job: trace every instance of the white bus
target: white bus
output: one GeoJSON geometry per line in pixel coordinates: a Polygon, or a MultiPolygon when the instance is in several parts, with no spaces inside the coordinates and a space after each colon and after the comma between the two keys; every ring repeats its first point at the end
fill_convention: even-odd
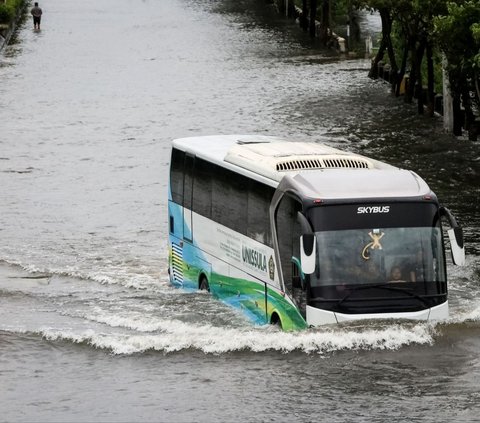
{"type": "Polygon", "coordinates": [[[286,330],[359,319],[396,318],[421,320],[442,319],[448,316],[446,264],[441,220],[444,216],[451,227],[448,231],[454,264],[464,264],[463,232],[449,211],[440,205],[435,195],[417,174],[369,158],[317,143],[293,142],[274,137],[251,135],[216,135],[173,140],[171,160],[168,209],[169,217],[169,273],[172,284],[189,289],[204,289],[228,304],[240,308],[256,324],[276,323],[286,330]]]}

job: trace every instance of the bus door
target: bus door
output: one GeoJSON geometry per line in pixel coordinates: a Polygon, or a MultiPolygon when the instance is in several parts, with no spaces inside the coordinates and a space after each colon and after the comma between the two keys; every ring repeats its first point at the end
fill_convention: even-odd
{"type": "Polygon", "coordinates": [[[195,156],[188,153],[185,155],[184,170],[184,186],[183,209],[183,237],[185,241],[192,242],[193,237],[192,216],[192,205],[193,183],[193,171],[195,156]]]}
{"type": "Polygon", "coordinates": [[[300,312],[304,317],[306,309],[306,296],[305,287],[301,280],[303,276],[301,273],[300,254],[300,237],[302,233],[300,225],[296,217],[298,212],[302,210],[300,202],[286,194],[282,199],[277,209],[276,216],[276,223],[279,253],[280,251],[281,267],[286,291],[298,306],[300,312]]]}

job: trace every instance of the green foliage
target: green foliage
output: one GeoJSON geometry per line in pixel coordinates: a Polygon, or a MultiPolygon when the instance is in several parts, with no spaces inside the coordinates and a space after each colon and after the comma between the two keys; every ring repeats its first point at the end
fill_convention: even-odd
{"type": "Polygon", "coordinates": [[[475,43],[480,43],[480,23],[474,23],[471,27],[472,34],[474,39],[477,42],[475,43]]]}
{"type": "Polygon", "coordinates": [[[477,47],[478,53],[474,56],[473,61],[473,68],[478,72],[480,72],[480,23],[476,23],[471,26],[472,35],[477,47]]]}
{"type": "MultiPolygon", "coordinates": [[[[390,16],[393,21],[391,36],[391,42],[394,52],[393,59],[400,63],[406,48],[409,52],[407,67],[407,71],[417,68],[415,64],[422,56],[422,46],[428,45],[433,47],[434,74],[435,91],[441,91],[442,55],[446,56],[448,63],[448,72],[452,90],[458,93],[477,93],[476,100],[480,105],[480,100],[475,85],[480,86],[480,0],[331,0],[332,14],[346,14],[352,8],[387,12],[382,16],[390,16]],[[415,59],[416,52],[420,56],[415,59]]],[[[421,68],[421,74],[426,76],[426,61],[422,59],[421,68]]],[[[302,0],[295,0],[297,5],[301,6],[302,0]]],[[[321,0],[316,4],[321,5],[321,0]]]]}
{"type": "MultiPolygon", "coordinates": [[[[414,69],[417,77],[422,77],[422,84],[427,73],[425,55],[432,47],[433,72],[435,91],[439,92],[442,88],[441,78],[442,70],[442,57],[446,56],[448,64],[447,69],[453,96],[458,97],[463,96],[465,109],[470,108],[470,99],[477,103],[476,111],[480,108],[480,0],[350,0],[355,7],[380,12],[381,16],[387,18],[383,24],[383,34],[382,43],[393,46],[393,55],[390,48],[389,59],[401,63],[400,58],[407,58],[406,70],[411,76],[414,69]],[[388,18],[392,19],[391,32],[388,18]],[[407,50],[409,55],[403,55],[407,50]]],[[[376,55],[385,60],[389,60],[382,54],[376,55]]],[[[374,73],[370,71],[373,78],[374,73]]]]}
{"type": "Polygon", "coordinates": [[[7,0],[5,4],[0,4],[0,24],[7,24],[13,21],[17,15],[19,11],[23,6],[26,0],[7,0]]]}
{"type": "Polygon", "coordinates": [[[452,89],[462,92],[466,90],[474,91],[470,85],[477,77],[475,72],[480,70],[480,0],[467,0],[469,1],[447,2],[448,13],[434,18],[435,37],[441,50],[444,52],[448,62],[447,68],[452,89]]]}
{"type": "Polygon", "coordinates": [[[332,14],[334,16],[339,16],[346,15],[349,13],[350,3],[352,3],[348,0],[335,0],[333,1],[331,0],[331,4],[332,14]]]}
{"type": "Polygon", "coordinates": [[[0,22],[1,24],[8,23],[14,19],[15,14],[15,10],[11,8],[8,4],[4,4],[0,5],[0,22]]]}

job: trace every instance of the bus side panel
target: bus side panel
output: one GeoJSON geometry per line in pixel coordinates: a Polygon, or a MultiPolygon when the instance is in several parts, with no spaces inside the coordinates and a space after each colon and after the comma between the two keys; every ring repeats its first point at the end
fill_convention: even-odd
{"type": "Polygon", "coordinates": [[[287,331],[294,330],[305,329],[308,325],[300,313],[297,307],[290,302],[287,296],[277,289],[267,285],[267,314],[270,320],[273,313],[277,313],[281,321],[282,328],[287,331]]]}
{"type": "Polygon", "coordinates": [[[265,283],[253,280],[247,273],[230,266],[230,277],[222,279],[221,289],[218,289],[216,295],[223,301],[242,310],[249,319],[256,324],[262,325],[267,323],[265,303],[265,283]]]}
{"type": "Polygon", "coordinates": [[[210,285],[210,290],[213,295],[220,298],[222,290],[226,290],[227,282],[229,278],[229,264],[215,257],[212,257],[212,273],[210,285]]]}
{"type": "MultiPolygon", "coordinates": [[[[210,282],[210,290],[213,295],[222,301],[234,307],[241,309],[248,318],[255,324],[265,324],[267,320],[265,302],[265,282],[260,278],[268,278],[269,272],[267,259],[273,256],[273,252],[267,247],[236,232],[198,214],[194,213],[194,238],[195,244],[202,249],[202,253],[212,265],[212,274],[210,282]],[[264,257],[261,261],[257,258],[256,265],[250,264],[246,261],[245,248],[256,251],[257,257],[264,257]]],[[[275,275],[272,271],[272,280],[275,275]]]]}
{"type": "Polygon", "coordinates": [[[211,268],[210,263],[206,260],[202,251],[189,241],[184,239],[183,235],[184,233],[185,222],[183,218],[183,207],[169,200],[168,206],[169,220],[169,265],[170,281],[175,285],[187,289],[195,290],[199,288],[200,275],[204,274],[210,282],[211,276],[211,268]]]}
{"type": "Polygon", "coordinates": [[[169,227],[169,233],[174,236],[180,240],[183,238],[183,207],[180,205],[169,200],[168,205],[168,213],[169,219],[168,223],[169,227]]]}
{"type": "Polygon", "coordinates": [[[199,280],[200,270],[202,269],[203,265],[202,261],[198,259],[197,250],[198,250],[191,242],[183,241],[183,252],[184,264],[183,268],[184,274],[184,281],[183,288],[195,290],[199,288],[199,280]]]}
{"type": "Polygon", "coordinates": [[[182,207],[170,201],[169,206],[169,216],[173,218],[173,232],[170,232],[170,263],[176,262],[178,267],[179,260],[175,258],[173,253],[180,249],[181,253],[181,263],[182,283],[174,283],[184,288],[194,290],[198,289],[199,277],[203,273],[207,276],[212,294],[225,303],[242,310],[247,317],[255,324],[265,324],[269,322],[273,311],[278,314],[282,322],[282,326],[286,331],[307,326],[295,307],[291,304],[270,284],[266,290],[266,284],[238,267],[245,266],[249,271],[263,276],[271,274],[271,284],[277,284],[277,273],[274,265],[272,270],[264,263],[253,265],[247,262],[246,252],[241,247],[251,245],[253,249],[263,253],[265,263],[269,257],[273,256],[266,247],[198,215],[193,214],[193,220],[195,231],[193,235],[193,244],[183,238],[183,230],[184,224],[182,207]],[[203,250],[209,250],[216,254],[211,254],[203,250]],[[268,291],[268,301],[264,296],[268,291]]]}
{"type": "Polygon", "coordinates": [[[171,283],[177,286],[183,286],[184,280],[185,261],[183,255],[183,208],[179,205],[169,200],[168,205],[169,226],[168,249],[168,254],[169,274],[171,283]]]}
{"type": "Polygon", "coordinates": [[[210,285],[210,290],[213,296],[230,306],[240,309],[246,316],[251,321],[255,324],[263,325],[267,323],[265,303],[265,284],[260,281],[254,282],[251,276],[231,266],[227,263],[216,258],[212,258],[212,281],[210,285]]]}
{"type": "MultiPolygon", "coordinates": [[[[194,237],[195,244],[203,251],[214,257],[216,262],[221,261],[229,265],[228,269],[237,269],[243,272],[240,277],[243,279],[257,280],[275,285],[279,287],[278,271],[274,256],[273,249],[253,239],[232,230],[198,214],[193,213],[194,237]]],[[[219,274],[226,276],[230,276],[230,271],[222,270],[219,274]]]]}

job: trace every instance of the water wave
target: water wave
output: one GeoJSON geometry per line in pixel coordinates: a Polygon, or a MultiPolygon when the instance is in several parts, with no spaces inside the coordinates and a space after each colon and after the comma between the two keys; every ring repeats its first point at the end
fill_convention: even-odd
{"type": "MultiPolygon", "coordinates": [[[[170,353],[187,350],[195,350],[210,354],[220,354],[238,351],[264,352],[268,351],[316,353],[322,355],[347,350],[394,350],[411,345],[433,345],[438,337],[442,337],[445,329],[472,322],[476,328],[480,319],[480,301],[475,298],[460,299],[460,281],[457,287],[459,304],[451,309],[451,318],[442,322],[374,321],[362,321],[341,325],[320,327],[297,332],[283,332],[272,326],[252,327],[234,312],[230,313],[226,306],[203,293],[189,293],[171,288],[166,282],[158,288],[159,280],[152,282],[139,288],[145,297],[139,297],[130,293],[119,295],[108,288],[95,302],[89,293],[99,294],[94,290],[82,290],[67,298],[63,298],[64,290],[54,287],[48,293],[59,301],[39,302],[40,308],[49,313],[29,312],[8,324],[7,320],[0,326],[0,330],[15,333],[28,333],[52,341],[64,341],[76,344],[84,344],[116,354],[131,354],[155,351],[170,353]],[[157,295],[159,291],[168,287],[168,295],[157,295]]],[[[56,271],[13,263],[29,273],[26,278],[41,274],[78,277],[74,272],[56,271]]],[[[31,299],[37,301],[42,290],[35,292],[31,299]]],[[[3,298],[11,292],[10,288],[2,291],[3,298]]],[[[92,279],[83,274],[81,279],[92,279]]]]}
{"type": "Polygon", "coordinates": [[[26,272],[33,277],[40,274],[46,277],[60,276],[61,277],[70,277],[82,280],[87,280],[106,285],[121,285],[127,288],[142,289],[158,289],[159,287],[168,283],[168,277],[166,268],[155,274],[150,274],[133,272],[121,267],[112,267],[109,269],[90,271],[71,266],[66,266],[63,268],[57,268],[32,264],[26,264],[19,261],[7,259],[0,259],[0,264],[17,267],[18,269],[26,272]]]}
{"type": "Polygon", "coordinates": [[[458,324],[472,322],[480,322],[480,303],[475,302],[470,304],[470,306],[464,310],[458,312],[446,322],[453,324],[458,324]]]}
{"type": "Polygon", "coordinates": [[[296,351],[323,354],[346,350],[393,350],[412,344],[434,344],[435,327],[429,324],[419,324],[409,327],[394,325],[379,329],[326,329],[287,333],[268,327],[248,329],[233,329],[201,325],[188,324],[179,321],[171,320],[163,322],[160,333],[138,333],[134,334],[118,333],[101,333],[91,329],[80,331],[44,328],[31,332],[49,341],[64,341],[89,345],[96,348],[108,350],[115,354],[126,355],[151,351],[170,353],[185,350],[198,350],[208,354],[220,354],[238,351],[264,352],[269,351],[278,351],[284,353],[296,351]]]}

